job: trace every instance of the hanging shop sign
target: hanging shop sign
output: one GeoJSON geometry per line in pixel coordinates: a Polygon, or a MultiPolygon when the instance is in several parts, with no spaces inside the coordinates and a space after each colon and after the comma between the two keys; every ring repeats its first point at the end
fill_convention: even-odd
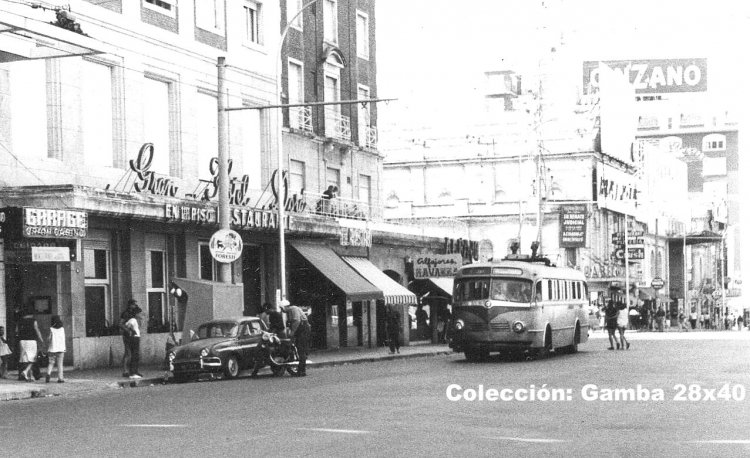
{"type": "Polygon", "coordinates": [[[32,262],[70,262],[71,258],[70,247],[31,247],[31,258],[32,262]]]}
{"type": "Polygon", "coordinates": [[[235,261],[240,258],[243,248],[243,243],[240,235],[236,232],[230,229],[222,229],[215,232],[212,236],[209,242],[209,247],[212,257],[217,261],[223,263],[230,263],[235,261]]]}
{"type": "Polygon", "coordinates": [[[660,277],[656,277],[652,279],[651,283],[651,287],[655,290],[659,290],[663,288],[665,284],[664,280],[660,277]]]}
{"type": "Polygon", "coordinates": [[[586,207],[582,205],[568,205],[560,207],[560,248],[577,248],[586,246],[586,207]]]}
{"type": "Polygon", "coordinates": [[[88,225],[88,217],[86,212],[81,211],[23,207],[23,236],[33,238],[52,238],[73,239],[86,237],[88,225]]]}
{"type": "Polygon", "coordinates": [[[367,247],[372,247],[372,234],[370,229],[366,228],[362,228],[340,227],[340,246],[367,247]]]}
{"type": "Polygon", "coordinates": [[[610,166],[598,162],[596,166],[596,177],[594,195],[594,199],[600,208],[605,208],[617,212],[630,215],[635,215],[640,194],[639,179],[634,176],[610,166]]]}
{"type": "Polygon", "coordinates": [[[41,238],[37,239],[24,238],[22,239],[16,239],[5,242],[5,263],[11,263],[56,262],[65,262],[76,261],[77,246],[78,240],[41,238]]]}
{"type": "Polygon", "coordinates": [[[645,59],[598,61],[583,61],[583,86],[586,93],[596,92],[600,82],[600,63],[605,64],[618,73],[625,76],[636,92],[641,94],[658,93],[703,92],[707,91],[707,58],[689,58],[685,59],[645,59]]]}
{"type": "Polygon", "coordinates": [[[448,254],[446,255],[421,255],[415,258],[414,269],[414,279],[423,279],[433,277],[453,277],[463,262],[461,254],[448,254]]]}

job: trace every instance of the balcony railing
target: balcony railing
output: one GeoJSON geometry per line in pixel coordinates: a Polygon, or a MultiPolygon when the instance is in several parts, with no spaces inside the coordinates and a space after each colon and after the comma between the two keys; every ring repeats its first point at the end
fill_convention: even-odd
{"type": "Polygon", "coordinates": [[[334,108],[326,107],[325,112],[325,135],[328,137],[347,141],[351,141],[351,130],[350,119],[348,116],[344,116],[337,112],[334,108]]]}
{"type": "Polygon", "coordinates": [[[309,193],[305,192],[305,199],[307,203],[307,208],[310,213],[323,216],[370,221],[382,219],[382,210],[366,202],[338,197],[330,198],[321,194],[309,193]]]}
{"type": "Polygon", "coordinates": [[[302,107],[289,107],[289,119],[290,127],[296,129],[311,133],[313,132],[312,114],[312,110],[310,106],[306,106],[302,107]]]}
{"type": "Polygon", "coordinates": [[[369,148],[377,148],[377,128],[372,126],[366,126],[364,130],[365,130],[365,146],[369,148]]]}

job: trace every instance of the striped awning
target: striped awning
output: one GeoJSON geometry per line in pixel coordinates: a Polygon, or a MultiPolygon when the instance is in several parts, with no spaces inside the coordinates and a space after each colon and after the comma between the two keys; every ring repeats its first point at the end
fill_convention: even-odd
{"type": "Polygon", "coordinates": [[[353,301],[372,300],[382,299],[383,295],[379,287],[372,284],[346,263],[331,249],[323,245],[293,241],[289,243],[305,258],[348,297],[353,301]]]}
{"type": "Polygon", "coordinates": [[[371,263],[368,259],[360,257],[342,257],[347,263],[368,281],[378,288],[383,291],[384,301],[388,304],[417,304],[417,299],[415,294],[411,292],[401,285],[393,280],[381,271],[378,267],[371,263]]]}

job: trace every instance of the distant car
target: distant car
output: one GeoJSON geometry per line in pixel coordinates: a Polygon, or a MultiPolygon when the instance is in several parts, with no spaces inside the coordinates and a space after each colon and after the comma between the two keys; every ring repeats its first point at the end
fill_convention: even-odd
{"type": "Polygon", "coordinates": [[[241,370],[253,368],[263,332],[267,329],[265,325],[258,317],[241,317],[236,319],[222,319],[210,321],[200,325],[190,341],[173,348],[168,355],[170,366],[175,381],[182,381],[208,373],[213,374],[222,373],[227,378],[235,378],[241,370]]]}

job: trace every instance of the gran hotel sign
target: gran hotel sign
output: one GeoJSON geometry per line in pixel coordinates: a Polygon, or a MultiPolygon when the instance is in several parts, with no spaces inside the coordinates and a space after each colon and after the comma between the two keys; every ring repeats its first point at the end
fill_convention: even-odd
{"type": "MultiPolygon", "coordinates": [[[[218,159],[213,157],[209,163],[210,180],[201,179],[196,193],[180,193],[179,185],[171,178],[157,173],[152,170],[153,159],[156,152],[152,143],[145,143],[140,149],[135,159],[129,161],[129,174],[135,174],[135,179],[131,188],[138,193],[170,197],[181,197],[194,200],[196,204],[165,204],[165,217],[167,221],[201,224],[216,224],[218,220],[217,208],[205,205],[217,199],[219,187],[218,159]]],[[[278,227],[277,203],[280,199],[288,213],[305,213],[308,209],[303,188],[297,193],[290,192],[287,173],[282,173],[282,188],[279,192],[276,185],[278,171],[274,172],[270,180],[271,196],[266,204],[258,208],[250,206],[249,190],[251,185],[249,175],[231,176],[233,164],[231,158],[228,163],[229,181],[229,201],[231,208],[230,222],[233,227],[240,229],[254,228],[259,229],[273,229],[278,227]]],[[[284,224],[287,230],[290,226],[290,218],[287,213],[284,224]]]]}

